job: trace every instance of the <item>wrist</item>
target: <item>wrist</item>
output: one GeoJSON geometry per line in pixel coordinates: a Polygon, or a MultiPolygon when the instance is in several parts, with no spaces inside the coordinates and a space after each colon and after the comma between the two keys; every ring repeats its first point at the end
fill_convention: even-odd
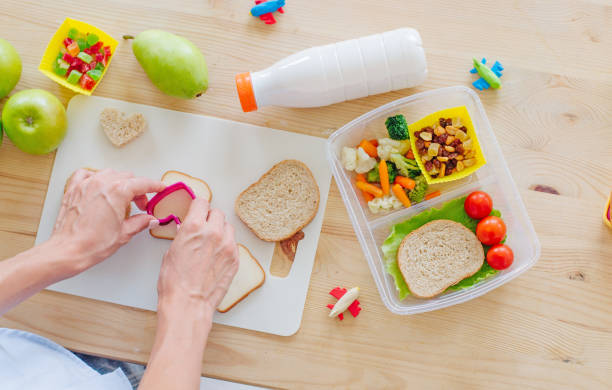
{"type": "Polygon", "coordinates": [[[48,259],[50,264],[57,273],[63,275],[62,279],[68,278],[76,275],[87,269],[87,261],[86,257],[74,242],[73,240],[67,239],[63,239],[60,237],[52,236],[49,240],[39,246],[40,249],[44,255],[44,258],[48,259]]]}

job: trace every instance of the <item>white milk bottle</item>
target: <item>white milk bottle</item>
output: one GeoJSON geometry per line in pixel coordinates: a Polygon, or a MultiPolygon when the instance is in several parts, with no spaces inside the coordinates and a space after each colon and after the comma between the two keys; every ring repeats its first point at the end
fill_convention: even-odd
{"type": "Polygon", "coordinates": [[[414,28],[402,28],[383,33],[307,49],[292,55],[259,72],[240,73],[236,77],[236,84],[242,108],[246,112],[253,111],[260,107],[271,105],[290,107],[310,107],[323,106],[367,96],[415,86],[423,82],[427,75],[427,65],[420,35],[414,28]]]}

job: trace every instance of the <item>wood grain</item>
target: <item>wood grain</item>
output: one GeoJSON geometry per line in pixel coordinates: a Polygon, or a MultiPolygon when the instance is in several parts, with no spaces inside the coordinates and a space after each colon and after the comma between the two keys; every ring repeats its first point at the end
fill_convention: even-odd
{"type": "MultiPolygon", "coordinates": [[[[248,15],[249,1],[191,0],[176,2],[142,0],[105,2],[62,0],[50,2],[5,0],[0,3],[0,35],[17,46],[25,67],[17,90],[43,87],[66,103],[74,94],[50,81],[36,70],[48,39],[66,16],[89,21],[116,37],[156,27],[190,38],[206,55],[211,77],[210,90],[198,100],[186,101],[164,96],[149,82],[131,53],[130,43],[121,41],[113,64],[95,94],[182,111],[198,113],[324,137],[352,119],[380,105],[409,94],[451,85],[468,85],[474,79],[468,72],[472,55],[501,61],[505,67],[502,90],[479,93],[542,244],[542,257],[533,268],[515,280],[476,300],[443,310],[410,317],[392,315],[381,302],[336,186],[332,185],[301,329],[295,336],[286,338],[215,325],[205,356],[203,374],[241,382],[284,388],[369,388],[606,389],[612,386],[612,233],[600,222],[612,179],[612,51],[612,7],[607,0],[486,1],[448,1],[408,2],[397,0],[291,1],[275,25],[267,26],[248,15]],[[235,73],[261,69],[296,50],[401,27],[416,27],[423,37],[430,71],[428,80],[419,87],[315,109],[266,108],[247,115],[240,110],[233,83],[235,73]],[[335,285],[362,287],[362,315],[339,322],[328,319],[325,305],[334,300],[326,293],[335,285]],[[553,187],[559,196],[530,190],[539,184],[553,187]]],[[[155,313],[44,291],[0,318],[0,325],[33,331],[78,351],[139,362],[147,361],[155,330],[155,313]]],[[[0,149],[0,258],[6,258],[33,245],[54,156],[29,156],[16,149],[6,138],[0,149]]]]}

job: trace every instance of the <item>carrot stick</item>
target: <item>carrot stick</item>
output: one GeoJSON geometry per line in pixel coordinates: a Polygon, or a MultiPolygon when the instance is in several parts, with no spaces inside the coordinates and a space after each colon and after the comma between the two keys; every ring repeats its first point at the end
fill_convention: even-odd
{"type": "Polygon", "coordinates": [[[364,139],[360,142],[359,147],[363,148],[363,149],[369,156],[374,158],[378,157],[377,148],[369,141],[364,139]]]}
{"type": "Polygon", "coordinates": [[[427,200],[434,198],[441,195],[441,191],[440,190],[436,190],[436,191],[430,193],[425,196],[424,199],[427,200]]]}
{"type": "MultiPolygon", "coordinates": [[[[367,183],[367,181],[365,175],[362,173],[360,173],[356,175],[356,181],[358,182],[362,182],[367,183]]],[[[371,194],[365,191],[362,191],[365,201],[368,202],[374,198],[375,197],[371,194]]]]}
{"type": "Polygon", "coordinates": [[[414,154],[412,150],[410,150],[406,153],[405,157],[408,159],[410,159],[414,160],[415,158],[414,154]]]}
{"type": "Polygon", "coordinates": [[[381,197],[383,196],[383,192],[381,189],[374,185],[369,183],[363,182],[356,182],[356,185],[359,189],[377,197],[381,197]]]}
{"type": "Polygon", "coordinates": [[[395,184],[398,184],[407,189],[411,190],[415,187],[415,183],[416,184],[414,180],[410,178],[397,175],[395,179],[395,184]]]}
{"type": "Polygon", "coordinates": [[[377,147],[379,144],[377,139],[372,139],[368,141],[373,145],[377,147]]]}
{"type": "Polygon", "coordinates": [[[401,185],[397,184],[394,184],[392,188],[393,192],[398,199],[400,200],[403,205],[407,208],[411,206],[411,203],[404,190],[401,185]]]}
{"type": "Polygon", "coordinates": [[[362,193],[366,202],[368,202],[374,199],[375,197],[375,196],[365,191],[362,191],[362,193]]]}
{"type": "Polygon", "coordinates": [[[389,179],[388,168],[385,160],[381,160],[379,164],[379,172],[381,187],[384,195],[388,195],[389,193],[389,185],[390,187],[389,179]]]}

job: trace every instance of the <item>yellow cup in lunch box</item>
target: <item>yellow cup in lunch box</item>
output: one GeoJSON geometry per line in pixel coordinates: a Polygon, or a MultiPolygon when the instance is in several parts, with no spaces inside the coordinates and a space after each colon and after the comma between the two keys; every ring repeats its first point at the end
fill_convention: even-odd
{"type": "Polygon", "coordinates": [[[441,110],[431,114],[413,123],[408,126],[409,130],[411,147],[417,163],[422,172],[425,177],[428,184],[433,184],[447,182],[464,178],[470,175],[483,166],[486,162],[483,154],[470,117],[466,107],[462,106],[441,110]],[[415,144],[415,138],[414,133],[428,126],[432,127],[439,122],[439,118],[460,118],[461,124],[467,128],[467,134],[474,144],[472,148],[475,152],[476,163],[470,167],[465,168],[460,172],[455,172],[448,176],[433,178],[426,171],[415,144]]]}
{"type": "Polygon", "coordinates": [[[46,48],[38,69],[44,74],[52,80],[69,89],[75,92],[90,96],[102,80],[114,56],[115,50],[118,44],[116,40],[103,31],[87,23],[69,18],[66,18],[62,24],[55,33],[46,48]],[[102,70],[102,75],[90,91],[83,88],[78,84],[70,84],[65,77],[60,76],[53,72],[53,63],[57,58],[58,54],[63,46],[63,42],[71,28],[75,28],[82,34],[92,33],[96,34],[105,46],[110,46],[111,52],[111,56],[106,67],[102,70]]]}

